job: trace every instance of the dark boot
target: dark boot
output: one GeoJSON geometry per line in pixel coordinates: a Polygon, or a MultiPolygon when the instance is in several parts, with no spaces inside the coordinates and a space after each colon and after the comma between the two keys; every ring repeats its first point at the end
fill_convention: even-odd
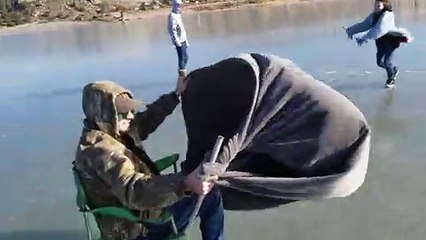
{"type": "Polygon", "coordinates": [[[386,82],[385,86],[387,87],[385,88],[390,88],[394,87],[395,83],[395,78],[389,78],[386,82]]]}
{"type": "Polygon", "coordinates": [[[186,69],[180,69],[179,72],[179,77],[186,78],[187,76],[187,74],[186,69]]]}

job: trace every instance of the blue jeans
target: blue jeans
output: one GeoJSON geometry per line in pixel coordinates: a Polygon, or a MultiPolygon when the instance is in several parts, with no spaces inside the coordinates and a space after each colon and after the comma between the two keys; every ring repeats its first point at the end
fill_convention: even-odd
{"type": "Polygon", "coordinates": [[[185,69],[188,61],[187,45],[185,41],[180,47],[178,46],[176,46],[177,53],[178,57],[178,64],[179,70],[181,70],[185,69]]]}
{"type": "Polygon", "coordinates": [[[387,73],[388,79],[390,79],[394,78],[397,71],[397,67],[395,67],[392,63],[394,52],[397,48],[398,47],[392,46],[392,45],[385,42],[378,42],[380,43],[376,43],[377,50],[376,57],[376,61],[378,66],[385,69],[387,73]]]}
{"type": "MultiPolygon", "coordinates": [[[[219,188],[215,187],[210,193],[206,195],[199,211],[200,223],[200,228],[203,240],[223,240],[224,238],[223,234],[224,224],[224,212],[222,198],[219,188]]],[[[178,232],[182,232],[189,223],[190,217],[194,209],[198,199],[198,196],[194,195],[184,199],[165,209],[173,215],[178,232]]],[[[148,236],[139,238],[137,240],[162,240],[172,233],[172,229],[171,225],[153,225],[148,227],[148,236]]]]}

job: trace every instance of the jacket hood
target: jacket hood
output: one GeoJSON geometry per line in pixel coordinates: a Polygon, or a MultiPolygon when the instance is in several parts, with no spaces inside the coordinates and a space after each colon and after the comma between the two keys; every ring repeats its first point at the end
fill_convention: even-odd
{"type": "Polygon", "coordinates": [[[86,121],[96,124],[97,128],[102,131],[116,138],[119,134],[117,127],[118,118],[117,114],[117,110],[115,106],[115,100],[118,95],[123,94],[127,94],[130,98],[134,98],[133,97],[132,93],[127,89],[111,81],[96,81],[98,82],[91,83],[85,86],[83,90],[82,101],[82,105],[84,113],[86,117],[86,121]]]}
{"type": "Polygon", "coordinates": [[[182,3],[182,1],[180,0],[173,0],[172,5],[172,12],[176,14],[179,14],[179,7],[181,7],[182,3]]]}

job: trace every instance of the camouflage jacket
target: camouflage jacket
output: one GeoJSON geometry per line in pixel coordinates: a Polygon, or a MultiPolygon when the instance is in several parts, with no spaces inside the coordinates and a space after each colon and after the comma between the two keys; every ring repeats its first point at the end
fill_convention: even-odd
{"type": "MultiPolygon", "coordinates": [[[[141,218],[161,215],[161,209],[178,201],[184,197],[184,176],[180,174],[172,174],[160,176],[155,166],[142,147],[138,147],[135,143],[143,141],[163,122],[165,118],[173,112],[179,102],[177,96],[173,93],[163,95],[155,102],[147,106],[146,111],[136,113],[128,134],[120,135],[117,129],[117,115],[114,103],[115,97],[123,92],[132,97],[131,92],[111,82],[106,81],[89,84],[83,89],[83,108],[86,118],[81,137],[78,145],[74,164],[81,176],[83,186],[91,205],[98,207],[107,206],[124,206],[136,212],[141,218]]],[[[132,239],[141,233],[143,226],[120,219],[111,217],[98,217],[97,222],[103,239],[132,239]]]]}

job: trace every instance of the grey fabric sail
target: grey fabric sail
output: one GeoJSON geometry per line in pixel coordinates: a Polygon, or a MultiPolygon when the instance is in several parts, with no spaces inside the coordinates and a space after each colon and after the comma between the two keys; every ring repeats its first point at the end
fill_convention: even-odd
{"type": "Polygon", "coordinates": [[[237,57],[228,58],[210,66],[198,69],[189,74],[190,80],[187,89],[182,97],[182,108],[188,136],[188,146],[187,159],[182,165],[183,169],[188,172],[194,169],[212,148],[218,134],[227,138],[220,153],[216,164],[204,164],[205,173],[219,174],[220,178],[218,185],[223,189],[225,208],[233,210],[246,210],[276,207],[289,201],[312,199],[324,199],[349,196],[363,184],[368,167],[370,143],[370,129],[364,116],[354,104],[340,93],[301,70],[292,61],[271,55],[255,54],[243,54],[237,57]]]}

